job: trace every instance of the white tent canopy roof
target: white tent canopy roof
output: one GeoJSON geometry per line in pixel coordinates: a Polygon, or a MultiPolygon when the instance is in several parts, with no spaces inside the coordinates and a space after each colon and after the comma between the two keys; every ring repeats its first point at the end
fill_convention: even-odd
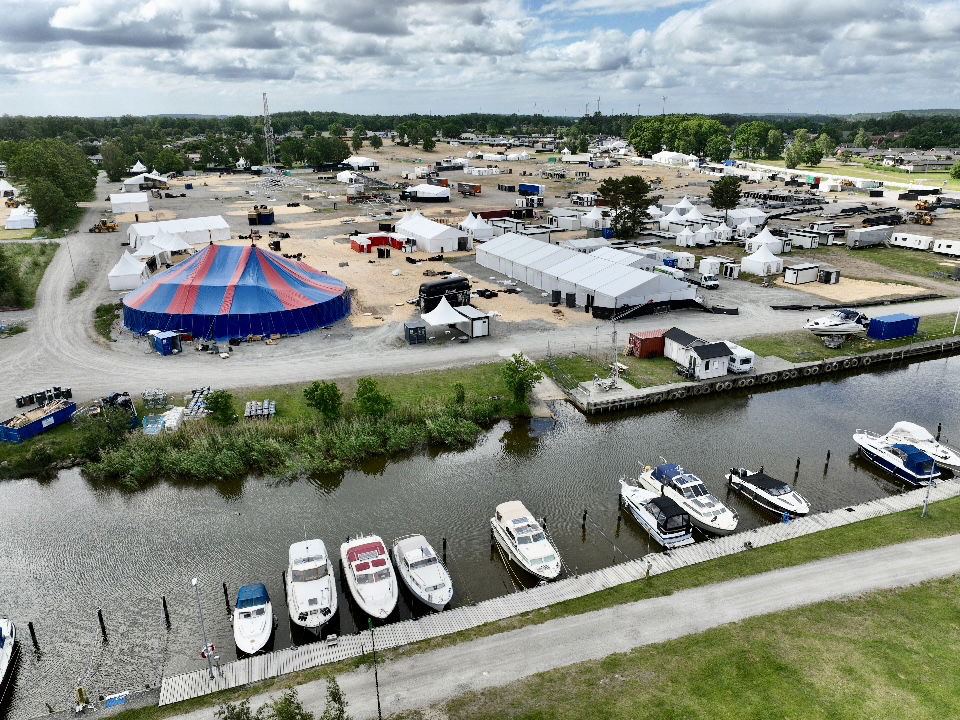
{"type": "Polygon", "coordinates": [[[482,218],[472,213],[470,213],[460,224],[461,229],[468,230],[492,228],[492,225],[482,218]]]}
{"type": "Polygon", "coordinates": [[[691,209],[683,216],[685,220],[694,221],[703,221],[706,217],[695,207],[691,207],[691,209]]]}
{"type": "Polygon", "coordinates": [[[685,209],[689,210],[694,207],[688,197],[684,196],[679,202],[674,205],[674,208],[681,209],[685,209]]]}
{"type": "Polygon", "coordinates": [[[146,266],[144,263],[134,258],[129,252],[125,251],[113,268],[109,271],[108,275],[112,277],[126,275],[133,273],[139,273],[143,271],[146,266]]]}
{"type": "Polygon", "coordinates": [[[151,238],[150,243],[156,247],[171,252],[189,251],[193,249],[191,245],[177,235],[172,234],[164,230],[160,230],[156,235],[151,238]]]}
{"type": "Polygon", "coordinates": [[[418,196],[425,197],[450,197],[450,188],[442,186],[426,184],[419,184],[408,189],[408,192],[414,193],[418,196]]]}
{"type": "MultiPolygon", "coordinates": [[[[404,216],[396,225],[395,229],[397,233],[417,239],[430,239],[444,236],[459,237],[460,233],[457,228],[452,227],[438,223],[425,217],[418,211],[414,211],[404,216]]],[[[430,185],[417,187],[435,187],[430,185]]]]}
{"type": "Polygon", "coordinates": [[[147,167],[138,160],[129,170],[129,172],[138,173],[142,173],[147,171],[147,167]]]}
{"type": "Polygon", "coordinates": [[[432,326],[456,324],[462,322],[466,319],[463,315],[456,311],[449,303],[446,297],[443,297],[435,308],[429,312],[421,315],[421,319],[428,324],[432,326]]]}
{"type": "Polygon", "coordinates": [[[133,255],[136,258],[147,258],[156,257],[168,251],[153,244],[152,241],[148,241],[137,248],[133,255]]]}
{"type": "Polygon", "coordinates": [[[19,194],[19,190],[9,183],[9,182],[2,178],[0,178],[0,196],[2,196],[6,193],[12,192],[15,198],[19,194]]]}

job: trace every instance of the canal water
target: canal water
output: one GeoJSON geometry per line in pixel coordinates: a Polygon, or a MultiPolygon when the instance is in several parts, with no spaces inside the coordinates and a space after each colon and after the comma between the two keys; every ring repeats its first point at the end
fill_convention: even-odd
{"type": "MultiPolygon", "coordinates": [[[[696,398],[683,404],[603,418],[585,418],[563,402],[556,406],[557,422],[499,423],[467,452],[415,453],[321,480],[235,479],[213,486],[161,483],[132,493],[91,483],[72,469],[49,481],[0,482],[0,611],[19,623],[24,651],[8,713],[12,719],[26,718],[69,707],[78,678],[93,696],[156,685],[159,676],[203,667],[197,605],[190,578],[197,577],[208,634],[225,662],[236,657],[221,583],[226,583],[231,604],[240,585],[262,581],[269,590],[278,619],[275,648],[310,640],[291,635],[281,578],[290,544],[306,536],[323,538],[334,558],[346,536],[374,532],[387,540],[412,532],[424,533],[439,551],[446,537],[449,567],[455,584],[454,607],[511,592],[526,579],[508,568],[490,542],[489,519],[496,503],[518,498],[545,521],[569,572],[588,571],[657,550],[629,517],[618,523],[618,478],[664,457],[700,475],[719,498],[738,511],[743,529],[775,521],[726,491],[722,478],[728,466],[765,467],[768,473],[793,482],[797,456],[801,462],[795,485],[818,512],[901,492],[906,489],[856,457],[851,435],[859,427],[885,432],[898,420],[913,420],[933,430],[943,422],[943,440],[960,444],[960,358],[949,358],[767,391],[696,398]],[[27,620],[36,625],[40,651],[34,651],[27,635],[27,620]],[[102,608],[109,642],[102,643],[96,608],[102,608]],[[171,628],[165,629],[160,596],[168,598],[171,628]],[[590,514],[585,533],[580,527],[584,508],[590,514]]],[[[340,582],[340,609],[330,631],[346,635],[365,622],[340,582]]],[[[421,612],[404,592],[391,621],[421,612]]]]}

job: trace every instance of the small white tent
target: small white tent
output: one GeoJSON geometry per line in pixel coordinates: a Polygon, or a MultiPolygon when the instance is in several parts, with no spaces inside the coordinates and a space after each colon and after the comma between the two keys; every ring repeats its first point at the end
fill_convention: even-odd
{"type": "Polygon", "coordinates": [[[765,244],[752,254],[743,258],[741,262],[741,268],[743,272],[760,276],[764,276],[778,274],[783,271],[783,261],[772,253],[765,244]]]}
{"type": "Polygon", "coordinates": [[[421,319],[429,325],[434,326],[451,325],[463,322],[466,318],[452,307],[449,303],[446,297],[443,297],[434,309],[427,313],[421,314],[421,319]]]}
{"type": "Polygon", "coordinates": [[[125,251],[114,267],[108,272],[108,285],[111,290],[132,290],[137,288],[148,279],[149,273],[145,263],[138,260],[125,251]]]}
{"type": "Polygon", "coordinates": [[[774,236],[768,228],[764,227],[760,232],[745,243],[745,252],[752,253],[759,249],[762,246],[767,246],[773,254],[780,254],[783,250],[783,242],[781,238],[774,236]]]}
{"type": "Polygon", "coordinates": [[[661,231],[667,231],[671,223],[682,221],[683,216],[674,208],[666,215],[659,219],[659,223],[661,231]]]}
{"type": "Polygon", "coordinates": [[[152,244],[152,241],[148,241],[139,246],[133,254],[133,257],[138,258],[142,260],[146,260],[150,258],[156,258],[158,262],[165,263],[170,263],[170,256],[169,252],[152,244]]]}
{"type": "Polygon", "coordinates": [[[37,227],[37,216],[34,210],[25,206],[20,206],[12,209],[5,223],[5,229],[10,230],[32,229],[37,227]]]}
{"type": "Polygon", "coordinates": [[[137,174],[138,173],[143,173],[147,171],[147,168],[142,162],[138,161],[130,168],[129,167],[129,172],[137,174]]]}
{"type": "Polygon", "coordinates": [[[113,213],[118,214],[129,212],[145,212],[150,210],[149,197],[147,193],[135,192],[125,192],[117,194],[110,194],[110,200],[113,213]]]}
{"type": "Polygon", "coordinates": [[[471,213],[459,224],[460,229],[467,233],[468,237],[475,241],[478,240],[486,240],[494,237],[494,229],[492,225],[482,218],[471,213]]]}
{"type": "Polygon", "coordinates": [[[730,239],[734,231],[724,223],[722,223],[714,229],[714,231],[718,240],[725,240],[730,239]]]}
{"type": "Polygon", "coordinates": [[[684,196],[680,201],[673,206],[681,215],[686,215],[694,207],[688,197],[684,196]]]}
{"type": "Polygon", "coordinates": [[[716,233],[705,225],[694,233],[692,240],[695,246],[707,246],[712,244],[716,238],[716,233]]]}
{"type": "Polygon", "coordinates": [[[747,220],[738,226],[736,232],[739,237],[749,237],[753,235],[756,231],[756,226],[747,220]]]}
{"type": "Polygon", "coordinates": [[[20,191],[4,179],[0,177],[0,197],[4,198],[9,197],[17,197],[20,191]]]}
{"type": "Polygon", "coordinates": [[[351,170],[344,170],[336,174],[337,181],[343,183],[352,183],[355,177],[355,173],[351,170]]]}
{"type": "Polygon", "coordinates": [[[660,208],[655,205],[650,205],[647,209],[647,213],[651,219],[657,219],[662,218],[665,214],[660,208]]]}
{"type": "Polygon", "coordinates": [[[603,214],[599,207],[594,206],[592,209],[581,218],[581,227],[596,229],[600,229],[609,226],[609,221],[603,214]]]}
{"type": "Polygon", "coordinates": [[[194,248],[180,236],[173,234],[161,229],[156,235],[151,238],[149,242],[157,248],[164,250],[170,253],[187,252],[192,252],[194,248]]]}
{"type": "Polygon", "coordinates": [[[676,245],[683,247],[693,246],[694,233],[687,227],[684,227],[676,236],[676,245]]]}
{"type": "Polygon", "coordinates": [[[701,222],[705,220],[705,216],[696,207],[691,207],[684,216],[685,220],[693,222],[701,222]]]}

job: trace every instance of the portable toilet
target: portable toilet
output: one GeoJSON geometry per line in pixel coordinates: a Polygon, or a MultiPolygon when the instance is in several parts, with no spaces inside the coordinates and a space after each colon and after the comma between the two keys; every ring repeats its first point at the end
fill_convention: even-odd
{"type": "Polygon", "coordinates": [[[179,333],[171,331],[157,332],[153,337],[155,350],[162,355],[170,355],[176,353],[180,353],[182,349],[180,340],[179,333]]]}
{"type": "Polygon", "coordinates": [[[425,323],[416,319],[415,321],[408,321],[404,323],[404,332],[406,341],[409,345],[422,344],[427,342],[427,333],[425,323]]]}

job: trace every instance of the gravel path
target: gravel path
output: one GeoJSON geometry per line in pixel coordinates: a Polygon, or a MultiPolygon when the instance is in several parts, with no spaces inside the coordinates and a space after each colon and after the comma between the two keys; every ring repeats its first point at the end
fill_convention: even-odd
{"type": "MultiPolygon", "coordinates": [[[[384,715],[441,703],[464,693],[507,684],[541,672],[696,633],[747,618],[879,590],[905,586],[960,573],[960,534],[947,537],[921,540],[833,558],[679,592],[669,596],[636,602],[538,624],[386,663],[379,668],[379,681],[384,715]]],[[[349,714],[358,719],[377,717],[373,671],[365,669],[341,675],[337,678],[349,701],[349,714]]],[[[307,708],[319,715],[324,707],[326,686],[322,680],[301,686],[298,693],[307,708]]],[[[176,716],[184,720],[211,720],[216,716],[214,707],[176,716]]],[[[268,694],[256,696],[251,703],[255,708],[274,697],[268,694]]]]}
{"type": "MultiPolygon", "coordinates": [[[[146,341],[126,336],[112,345],[95,334],[91,318],[97,304],[116,301],[120,294],[107,289],[106,274],[119,257],[117,235],[92,234],[83,231],[100,218],[99,206],[89,208],[80,223],[81,231],[64,238],[40,285],[27,332],[2,341],[0,356],[7,371],[0,376],[0,413],[14,414],[14,396],[55,385],[72,388],[76,399],[81,401],[123,390],[136,394],[149,387],[161,387],[173,393],[201,386],[244,387],[309,381],[318,378],[350,377],[363,373],[403,372],[457,366],[507,357],[520,349],[536,359],[550,352],[565,352],[609,345],[610,323],[602,322],[547,329],[521,323],[493,324],[494,336],[464,344],[408,348],[399,341],[400,329],[393,325],[356,331],[343,324],[330,333],[314,332],[272,347],[259,344],[240,346],[229,360],[189,350],[178,356],[162,357],[152,352],[146,341]],[[75,277],[89,281],[89,288],[76,300],[67,299],[75,277]]],[[[796,291],[767,289],[741,282],[708,295],[714,303],[740,306],[740,316],[713,315],[691,310],[634,319],[620,324],[623,339],[628,331],[678,325],[709,338],[738,338],[765,332],[778,332],[801,328],[811,312],[771,311],[769,302],[809,301],[811,296],[796,291]]],[[[904,311],[928,314],[956,311],[957,299],[905,304],[904,311]]],[[[95,192],[103,198],[111,188],[102,175],[95,192]]],[[[884,311],[896,312],[898,306],[890,305],[884,311]]]]}

